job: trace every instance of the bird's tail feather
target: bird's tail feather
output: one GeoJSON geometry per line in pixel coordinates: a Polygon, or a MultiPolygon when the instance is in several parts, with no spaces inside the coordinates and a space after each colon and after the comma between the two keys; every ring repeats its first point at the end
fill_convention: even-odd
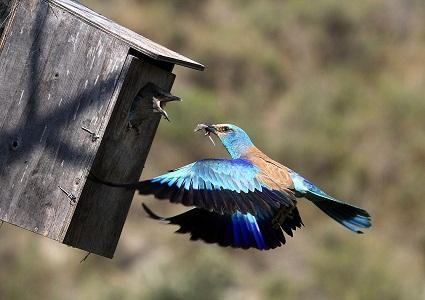
{"type": "Polygon", "coordinates": [[[322,195],[314,193],[309,193],[306,197],[310,200],[320,209],[330,217],[336,221],[350,230],[357,233],[364,233],[360,230],[363,228],[369,228],[371,225],[371,218],[368,212],[360,208],[338,200],[326,195],[322,195]]]}
{"type": "Polygon", "coordinates": [[[280,246],[286,242],[284,232],[291,236],[294,235],[292,231],[302,226],[302,222],[300,217],[296,208],[292,212],[292,216],[284,221],[281,227],[277,226],[273,226],[270,220],[263,220],[250,214],[243,214],[238,212],[232,215],[224,215],[198,208],[194,208],[178,215],[166,218],[156,214],[143,203],[143,208],[150,217],[156,220],[165,221],[181,227],[175,232],[180,233],[190,233],[192,241],[200,239],[208,243],[216,243],[222,246],[228,246],[245,249],[252,248],[256,248],[262,250],[272,249],[280,246]]]}

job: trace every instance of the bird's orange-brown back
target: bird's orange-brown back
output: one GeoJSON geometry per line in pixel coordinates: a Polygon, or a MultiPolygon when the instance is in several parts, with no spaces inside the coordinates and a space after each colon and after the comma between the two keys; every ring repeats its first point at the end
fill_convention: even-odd
{"type": "Polygon", "coordinates": [[[261,171],[258,175],[259,179],[270,187],[274,189],[292,193],[291,190],[295,187],[289,173],[288,168],[281,164],[275,161],[263,153],[256,147],[251,147],[243,157],[253,162],[261,171]]]}

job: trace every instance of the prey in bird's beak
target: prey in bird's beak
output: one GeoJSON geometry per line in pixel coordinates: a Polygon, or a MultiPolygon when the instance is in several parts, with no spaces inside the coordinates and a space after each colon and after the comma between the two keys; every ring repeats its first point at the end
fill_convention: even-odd
{"type": "Polygon", "coordinates": [[[164,109],[163,107],[165,106],[167,102],[178,101],[182,101],[180,97],[174,95],[159,88],[157,88],[156,93],[153,97],[152,100],[153,109],[158,112],[168,121],[170,121],[169,117],[167,113],[164,109]]]}
{"type": "Polygon", "coordinates": [[[215,125],[207,124],[199,124],[195,127],[194,132],[200,131],[204,131],[204,136],[208,136],[208,137],[211,141],[214,146],[215,146],[215,143],[211,136],[211,133],[216,134],[216,130],[214,126],[215,125]]]}

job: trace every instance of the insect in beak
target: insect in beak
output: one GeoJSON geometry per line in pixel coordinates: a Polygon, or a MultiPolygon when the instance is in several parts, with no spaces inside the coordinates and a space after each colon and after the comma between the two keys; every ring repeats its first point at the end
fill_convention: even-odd
{"type": "Polygon", "coordinates": [[[204,136],[207,136],[210,140],[214,146],[216,145],[214,141],[211,136],[211,133],[214,133],[215,128],[211,125],[201,124],[199,124],[195,127],[194,132],[195,132],[203,130],[204,132],[204,136]]]}

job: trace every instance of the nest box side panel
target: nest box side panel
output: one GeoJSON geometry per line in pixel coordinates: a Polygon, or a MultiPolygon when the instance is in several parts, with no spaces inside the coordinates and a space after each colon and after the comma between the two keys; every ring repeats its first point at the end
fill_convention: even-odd
{"type": "Polygon", "coordinates": [[[9,14],[12,4],[12,0],[0,0],[0,40],[4,28],[7,22],[7,17],[8,19],[9,14]]]}
{"type": "Polygon", "coordinates": [[[7,222],[57,240],[62,241],[70,222],[89,170],[94,159],[101,140],[93,142],[90,134],[81,129],[84,127],[102,135],[110,118],[116,98],[113,97],[129,48],[102,31],[83,22],[66,11],[53,7],[43,0],[20,0],[14,10],[11,21],[4,31],[3,45],[0,52],[0,219],[7,222]]]}
{"type": "MultiPolygon", "coordinates": [[[[95,159],[91,172],[94,176],[115,182],[134,182],[139,180],[147,156],[160,120],[160,114],[149,111],[139,128],[139,133],[133,129],[128,129],[128,114],[132,102],[146,83],[151,82],[167,91],[171,89],[175,76],[169,72],[129,55],[126,63],[129,67],[126,75],[122,74],[125,78],[116,106],[95,159]]],[[[82,193],[75,213],[65,238],[64,243],[93,253],[112,258],[116,248],[133,196],[135,192],[119,188],[113,188],[87,180],[86,184],[82,193]]]]}

